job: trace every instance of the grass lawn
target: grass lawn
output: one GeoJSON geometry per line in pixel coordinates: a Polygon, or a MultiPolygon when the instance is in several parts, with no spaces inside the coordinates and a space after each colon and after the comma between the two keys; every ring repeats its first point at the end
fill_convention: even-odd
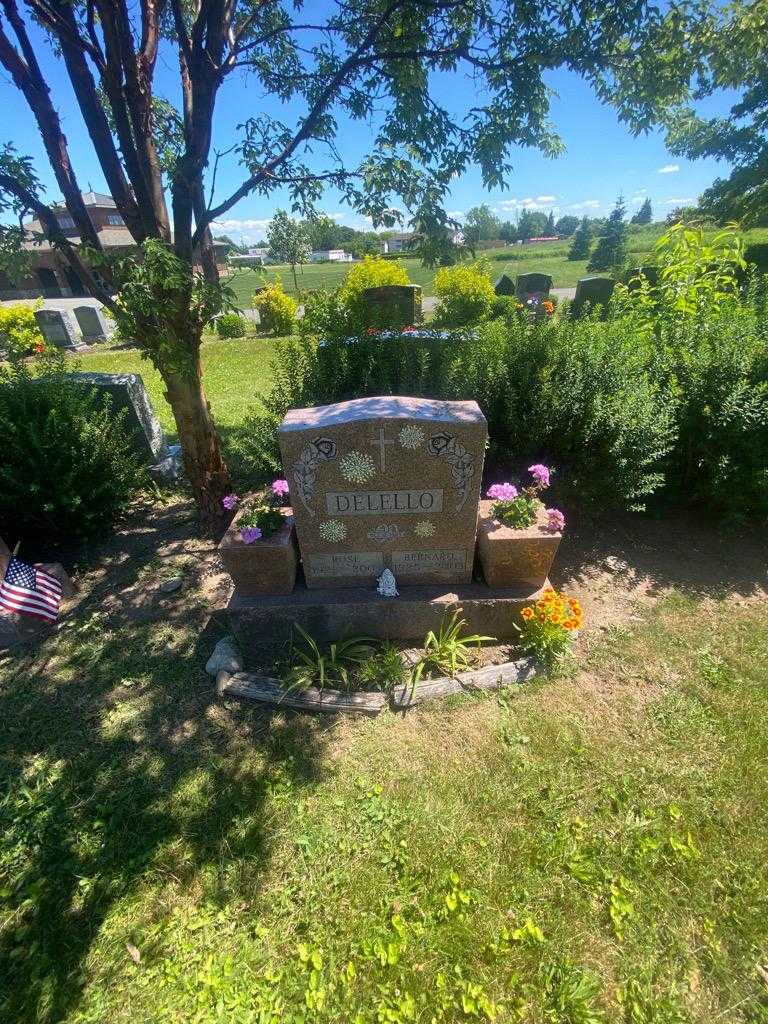
{"type": "MultiPolygon", "coordinates": [[[[492,262],[494,278],[505,272],[514,278],[517,274],[536,271],[552,275],[554,287],[575,287],[577,281],[587,273],[587,261],[569,261],[567,257],[570,241],[513,246],[483,252],[492,262]]],[[[268,267],[264,274],[245,269],[237,271],[229,281],[241,306],[250,306],[253,292],[267,280],[272,280],[279,275],[287,292],[294,293],[293,278],[289,267],[268,267]]],[[[349,270],[349,264],[327,264],[310,264],[297,270],[300,290],[333,289],[339,285],[349,270]]],[[[629,235],[629,252],[639,265],[653,248],[663,230],[658,226],[651,226],[629,235]]],[[[424,268],[418,259],[410,257],[400,261],[405,268],[412,283],[421,285],[425,296],[433,295],[434,268],[424,268]]],[[[768,241],[768,229],[753,229],[744,233],[745,245],[768,241]]]]}
{"type": "MultiPolygon", "coordinates": [[[[270,365],[276,339],[253,336],[248,338],[224,340],[209,338],[203,342],[202,355],[205,389],[216,420],[224,435],[241,425],[244,415],[258,407],[260,397],[268,386],[271,379],[270,365]]],[[[165,399],[162,379],[149,360],[141,358],[139,351],[134,349],[107,349],[82,355],[78,360],[82,371],[116,373],[140,373],[162,425],[171,440],[176,439],[176,428],[170,408],[165,399]]]]}
{"type": "MultiPolygon", "coordinates": [[[[221,581],[212,552],[190,536],[188,505],[144,516],[85,565],[77,607],[63,631],[35,651],[0,658],[0,1019],[18,1024],[94,1024],[356,1022],[515,1021],[539,1024],[757,1024],[768,1019],[768,993],[757,967],[768,963],[768,815],[766,683],[768,676],[768,607],[676,592],[639,608],[626,621],[583,636],[578,665],[558,679],[525,685],[510,693],[467,695],[401,716],[335,721],[217,702],[203,665],[223,627],[221,581]],[[182,571],[188,583],[179,595],[157,597],[157,580],[182,571]]],[[[596,597],[614,606],[608,585],[596,597]]]]}

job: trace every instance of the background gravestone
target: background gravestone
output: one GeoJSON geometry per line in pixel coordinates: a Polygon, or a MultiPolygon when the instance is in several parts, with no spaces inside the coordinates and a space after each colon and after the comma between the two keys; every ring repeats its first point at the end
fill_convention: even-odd
{"type": "Polygon", "coordinates": [[[74,314],[85,342],[106,340],[109,333],[109,323],[97,307],[89,305],[74,306],[74,314]]]}
{"type": "Polygon", "coordinates": [[[592,275],[579,280],[577,284],[576,293],[571,309],[573,316],[579,316],[583,311],[587,302],[593,310],[598,306],[606,307],[610,299],[616,282],[612,278],[596,275],[592,275]]]}
{"type": "Polygon", "coordinates": [[[133,437],[136,449],[144,460],[152,464],[166,458],[168,453],[164,434],[150,401],[141,376],[137,374],[113,374],[90,372],[88,373],[74,373],[68,376],[77,384],[94,388],[110,397],[113,411],[117,413],[124,408],[127,412],[124,424],[133,437]]]}
{"type": "Polygon", "coordinates": [[[371,326],[382,327],[400,327],[420,323],[422,319],[422,288],[416,285],[385,285],[364,289],[362,294],[366,310],[366,318],[371,326]]]}
{"type": "Polygon", "coordinates": [[[535,296],[540,299],[547,299],[553,282],[551,276],[542,273],[534,272],[518,275],[516,281],[516,293],[518,298],[522,300],[535,296]]]}
{"type": "Polygon", "coordinates": [[[468,583],[472,577],[479,497],[487,432],[486,420],[476,402],[448,402],[392,396],[358,399],[327,406],[289,411],[278,430],[284,471],[289,485],[307,587],[372,587],[384,568],[391,569],[399,584],[468,583]]]}
{"type": "Polygon", "coordinates": [[[45,341],[63,349],[77,349],[82,347],[82,339],[81,334],[73,318],[68,312],[55,309],[41,309],[34,312],[35,318],[45,341]]]}
{"type": "Polygon", "coordinates": [[[506,274],[502,274],[495,283],[494,288],[495,294],[498,296],[514,296],[516,293],[515,285],[511,277],[506,274]]]}

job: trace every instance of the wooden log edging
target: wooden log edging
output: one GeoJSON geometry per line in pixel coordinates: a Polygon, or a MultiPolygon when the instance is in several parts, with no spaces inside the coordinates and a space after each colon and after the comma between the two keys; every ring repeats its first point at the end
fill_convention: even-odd
{"type": "Polygon", "coordinates": [[[278,679],[245,672],[230,674],[221,670],[216,679],[217,694],[223,698],[232,697],[269,705],[314,712],[355,713],[375,716],[387,707],[397,710],[404,710],[423,701],[466,692],[492,690],[533,679],[541,668],[532,657],[466,672],[456,678],[442,677],[421,682],[414,688],[407,684],[397,688],[391,698],[379,691],[366,691],[347,693],[332,689],[319,690],[313,687],[302,690],[285,687],[278,679]]]}

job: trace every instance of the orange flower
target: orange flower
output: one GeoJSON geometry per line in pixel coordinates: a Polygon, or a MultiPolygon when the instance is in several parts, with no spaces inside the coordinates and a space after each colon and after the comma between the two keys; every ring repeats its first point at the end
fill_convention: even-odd
{"type": "Polygon", "coordinates": [[[523,619],[528,620],[532,619],[534,616],[534,610],[530,607],[526,607],[521,610],[521,615],[523,619]]]}
{"type": "Polygon", "coordinates": [[[576,626],[575,622],[572,618],[563,622],[563,627],[567,630],[573,630],[576,626]]]}

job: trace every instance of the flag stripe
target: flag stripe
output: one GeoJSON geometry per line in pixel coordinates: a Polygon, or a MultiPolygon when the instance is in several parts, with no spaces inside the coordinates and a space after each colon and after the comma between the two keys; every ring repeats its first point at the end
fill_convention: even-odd
{"type": "Polygon", "coordinates": [[[58,595],[53,595],[37,591],[30,588],[20,586],[5,581],[2,585],[5,589],[12,593],[29,596],[40,600],[52,605],[58,605],[58,595]]]}
{"type": "Polygon", "coordinates": [[[7,585],[4,586],[3,594],[11,602],[30,605],[49,609],[56,611],[59,603],[51,599],[27,590],[7,585]]]}
{"type": "Polygon", "coordinates": [[[10,611],[15,612],[23,612],[41,618],[55,620],[58,613],[54,610],[41,605],[33,605],[28,602],[9,598],[4,593],[0,597],[0,605],[10,611]]]}

